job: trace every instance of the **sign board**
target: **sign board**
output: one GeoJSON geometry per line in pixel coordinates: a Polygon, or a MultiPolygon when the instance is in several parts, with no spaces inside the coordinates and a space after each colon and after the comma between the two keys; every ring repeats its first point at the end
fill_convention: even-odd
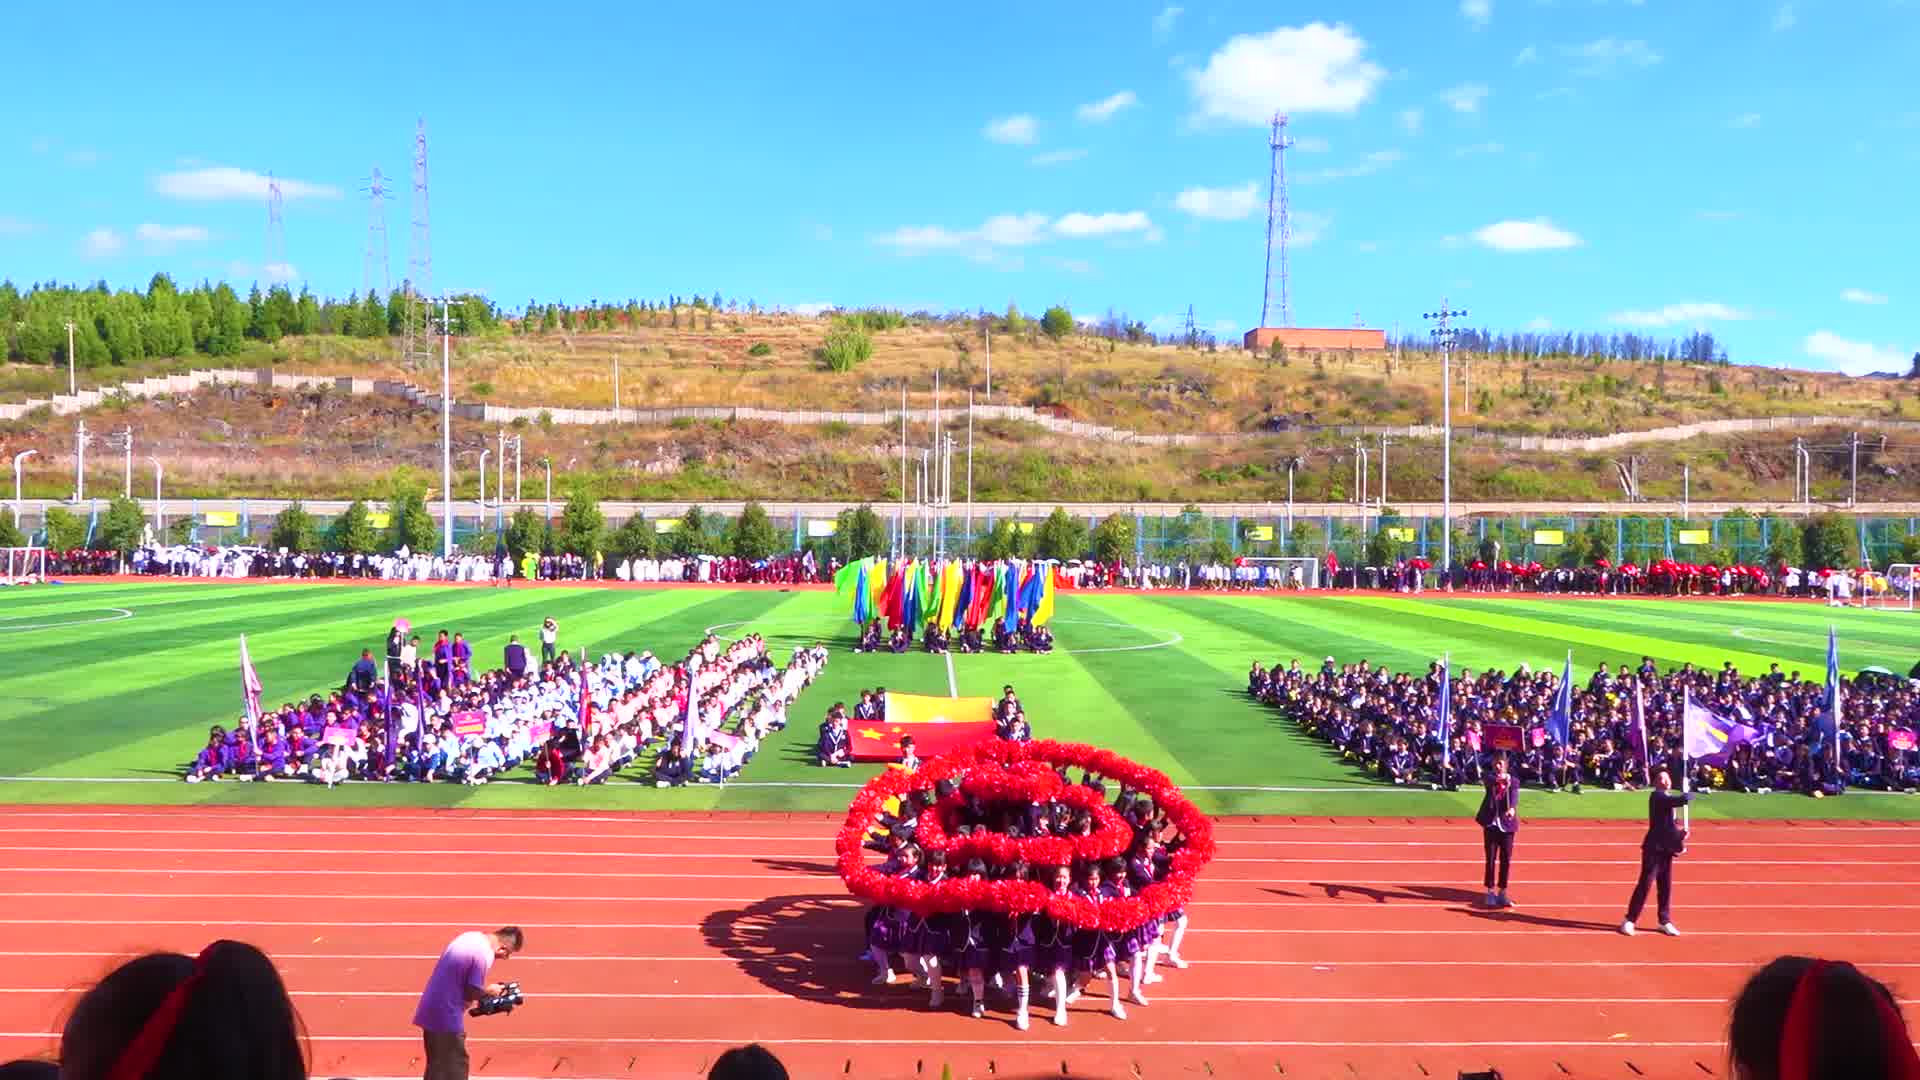
{"type": "Polygon", "coordinates": [[[668,519],[659,519],[654,522],[654,526],[657,534],[663,534],[670,533],[677,530],[680,524],[679,519],[670,518],[668,519]]]}
{"type": "Polygon", "coordinates": [[[807,525],[807,536],[815,538],[831,537],[837,533],[837,520],[830,519],[828,520],[808,520],[807,525]]]}
{"type": "Polygon", "coordinates": [[[1022,534],[1032,534],[1035,530],[1035,524],[1032,522],[1023,522],[1016,523],[1017,531],[1022,534]]]}
{"type": "Polygon", "coordinates": [[[377,529],[385,529],[391,526],[391,514],[387,511],[370,511],[367,516],[370,527],[377,529]]]}
{"type": "Polygon", "coordinates": [[[1389,527],[1386,531],[1388,539],[1398,542],[1407,543],[1415,542],[1417,538],[1416,529],[1409,527],[1389,527]]]}
{"type": "Polygon", "coordinates": [[[207,511],[202,513],[202,523],[208,526],[223,526],[230,527],[238,525],[238,513],[233,511],[207,511]]]}
{"type": "Polygon", "coordinates": [[[1539,546],[1562,546],[1565,542],[1564,530],[1535,530],[1533,534],[1533,544],[1539,546]]]}
{"type": "Polygon", "coordinates": [[[1487,724],[1485,728],[1484,745],[1488,750],[1520,752],[1522,748],[1522,730],[1519,725],[1501,724],[1487,724]]]}
{"type": "Polygon", "coordinates": [[[1270,525],[1253,525],[1246,528],[1246,539],[1258,542],[1265,542],[1274,540],[1274,527],[1270,525]]]}
{"type": "Polygon", "coordinates": [[[1711,531],[1706,529],[1684,529],[1677,532],[1677,543],[1688,546],[1703,546],[1711,544],[1711,531]]]}

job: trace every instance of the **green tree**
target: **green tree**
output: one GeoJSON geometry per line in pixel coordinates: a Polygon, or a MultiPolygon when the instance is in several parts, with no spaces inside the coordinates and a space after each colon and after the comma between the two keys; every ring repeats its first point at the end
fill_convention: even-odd
{"type": "Polygon", "coordinates": [[[83,548],[87,543],[87,523],[79,517],[62,507],[54,506],[47,509],[43,525],[46,548],[57,551],[65,551],[83,548]]]}
{"type": "Polygon", "coordinates": [[[835,537],[838,552],[845,562],[880,554],[888,548],[888,538],[885,526],[870,505],[864,504],[856,508],[842,511],[838,516],[835,537]]]}
{"type": "Polygon", "coordinates": [[[541,553],[545,548],[549,531],[547,523],[541,515],[528,508],[522,508],[514,513],[509,521],[505,541],[515,566],[518,567],[529,553],[541,553]]]}
{"type": "Polygon", "coordinates": [[[10,507],[0,508],[0,547],[23,547],[28,545],[28,539],[17,526],[13,511],[10,507]]]}
{"type": "Polygon", "coordinates": [[[563,509],[556,540],[561,551],[579,556],[591,562],[594,556],[603,550],[605,537],[605,518],[599,506],[597,497],[584,485],[577,485],[569,496],[563,509]]]}
{"type": "MultiPolygon", "coordinates": [[[[1909,563],[1920,563],[1920,534],[1908,534],[1901,539],[1898,549],[1897,561],[1909,563]]],[[[0,526],[0,535],[4,535],[4,528],[0,526]]]]}
{"type": "Polygon", "coordinates": [[[702,554],[711,554],[716,546],[709,534],[711,527],[709,517],[699,505],[689,507],[680,520],[677,528],[669,535],[668,546],[673,555],[684,558],[702,554]]]}
{"type": "Polygon", "coordinates": [[[1057,341],[1071,334],[1075,326],[1073,317],[1067,307],[1055,305],[1045,311],[1041,320],[1041,329],[1049,337],[1057,341]]]}
{"type": "Polygon", "coordinates": [[[1067,512],[1061,507],[1057,507],[1035,531],[1033,549],[1038,558],[1063,560],[1078,558],[1086,553],[1088,542],[1088,530],[1084,522],[1067,512]]]}
{"type": "Polygon", "coordinates": [[[622,560],[646,559],[652,557],[655,549],[657,533],[643,515],[636,513],[624,521],[621,526],[608,537],[607,549],[611,558],[622,560]]]}
{"type": "Polygon", "coordinates": [[[144,513],[137,502],[122,495],[112,498],[106,513],[97,524],[92,545],[102,550],[114,550],[126,556],[139,546],[146,524],[144,513]]]}
{"type": "Polygon", "coordinates": [[[1090,540],[1093,557],[1104,563],[1124,561],[1134,555],[1136,548],[1136,528],[1134,516],[1124,513],[1113,513],[1104,518],[1093,530],[1090,540]]]}
{"type": "Polygon", "coordinates": [[[871,357],[873,349],[871,337],[865,330],[853,325],[835,325],[828,333],[823,345],[818,351],[819,358],[825,367],[832,371],[842,373],[848,372],[871,357]]]}
{"type": "Polygon", "coordinates": [[[365,555],[374,553],[380,547],[380,536],[372,525],[369,511],[365,500],[355,499],[343,513],[332,522],[327,532],[327,549],[333,552],[365,555]]]}
{"type": "Polygon", "coordinates": [[[1807,519],[1802,532],[1802,548],[1803,568],[1816,571],[1825,568],[1838,569],[1859,566],[1858,536],[1851,520],[1836,514],[1824,513],[1814,515],[1807,519]]]}
{"type": "Polygon", "coordinates": [[[734,521],[730,531],[729,546],[735,556],[748,560],[765,559],[784,548],[780,536],[759,501],[749,501],[738,518],[734,521]]]}
{"type": "Polygon", "coordinates": [[[395,489],[389,503],[389,525],[385,541],[386,549],[396,552],[403,547],[416,554],[425,553],[430,554],[439,550],[440,533],[426,505],[423,492],[414,488],[395,489]]]}
{"type": "Polygon", "coordinates": [[[992,528],[976,542],[976,553],[979,558],[990,560],[1022,557],[1029,549],[1034,535],[1020,531],[1017,522],[1009,517],[996,522],[992,528]]]}
{"type": "Polygon", "coordinates": [[[291,552],[312,552],[320,549],[318,530],[314,519],[304,508],[300,500],[295,499],[275,517],[270,537],[270,546],[277,549],[284,548],[291,552]]]}

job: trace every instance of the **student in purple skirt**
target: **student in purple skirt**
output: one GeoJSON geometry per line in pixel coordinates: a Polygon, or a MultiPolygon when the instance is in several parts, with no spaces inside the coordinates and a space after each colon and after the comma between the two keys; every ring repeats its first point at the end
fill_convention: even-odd
{"type": "MultiPolygon", "coordinates": [[[[944,977],[941,967],[941,957],[949,951],[950,932],[943,917],[908,913],[907,940],[903,946],[910,970],[924,969],[924,985],[931,990],[929,1006],[936,1009],[944,1005],[944,977]]],[[[946,880],[946,857],[944,851],[935,850],[925,853],[925,869],[922,879],[928,886],[937,886],[946,880]]]]}
{"type": "MultiPolygon", "coordinates": [[[[1154,859],[1161,849],[1157,838],[1150,831],[1139,833],[1125,864],[1125,874],[1130,895],[1136,895],[1143,889],[1159,880],[1154,859]]],[[[1142,969],[1135,979],[1136,999],[1145,1004],[1145,998],[1138,998],[1137,986],[1162,981],[1162,977],[1155,971],[1163,945],[1161,939],[1165,917],[1155,917],[1139,930],[1140,948],[1135,957],[1136,966],[1142,969]]]]}
{"type": "MultiPolygon", "coordinates": [[[[954,961],[954,969],[968,987],[971,997],[970,1014],[977,1019],[985,1016],[986,972],[990,965],[989,930],[991,915],[988,911],[964,910],[947,918],[950,935],[949,954],[954,961]]],[[[963,879],[970,882],[985,882],[987,870],[984,860],[976,857],[968,860],[964,870],[963,879]]]]}
{"type": "MultiPolygon", "coordinates": [[[[1116,966],[1116,952],[1112,936],[1097,928],[1078,928],[1073,935],[1074,964],[1078,975],[1075,988],[1067,999],[1070,1004],[1090,985],[1094,974],[1103,974],[1109,983],[1110,1012],[1116,1019],[1126,1019],[1126,1012],[1120,1001],[1116,966]]],[[[1085,885],[1075,894],[1096,904],[1118,895],[1112,883],[1104,881],[1101,864],[1094,863],[1087,865],[1085,885]]]]}
{"type": "MultiPolygon", "coordinates": [[[[1116,970],[1125,969],[1130,972],[1129,999],[1136,1004],[1144,1006],[1149,1004],[1142,990],[1149,952],[1149,930],[1157,936],[1157,927],[1150,922],[1114,936],[1116,970]]],[[[1109,888],[1116,897],[1130,897],[1137,893],[1132,886],[1126,860],[1116,857],[1105,862],[1104,874],[1109,888]]],[[[1118,991],[1116,978],[1114,990],[1118,991]]]]}
{"type": "MultiPolygon", "coordinates": [[[[871,984],[878,986],[892,985],[891,955],[904,950],[904,913],[886,905],[876,905],[869,913],[867,921],[868,956],[873,960],[877,973],[871,984]]],[[[908,878],[918,877],[920,853],[916,845],[901,845],[893,858],[879,868],[880,872],[908,878]]]]}
{"type": "MultiPolygon", "coordinates": [[[[994,918],[990,925],[989,943],[999,967],[999,973],[1010,982],[1016,997],[1015,1027],[1023,1031],[1029,1028],[1030,974],[1035,964],[1036,951],[1034,923],[1040,916],[1003,914],[994,918]]],[[[1017,860],[1008,865],[1002,879],[1010,881],[1028,881],[1028,868],[1024,862],[1017,860]]]]}
{"type": "MultiPolygon", "coordinates": [[[[1068,981],[1075,961],[1074,946],[1075,926],[1059,921],[1043,911],[1032,918],[1032,930],[1034,938],[1033,971],[1047,974],[1050,979],[1050,992],[1055,1004],[1054,1024],[1065,1027],[1070,996],[1068,981]]],[[[1051,869],[1051,894],[1060,897],[1071,895],[1071,870],[1065,866],[1051,869]]]]}

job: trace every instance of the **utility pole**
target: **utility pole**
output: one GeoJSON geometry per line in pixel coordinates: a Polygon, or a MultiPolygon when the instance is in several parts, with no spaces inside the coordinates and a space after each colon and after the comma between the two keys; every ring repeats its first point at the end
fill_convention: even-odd
{"type": "Polygon", "coordinates": [[[988,402],[991,403],[991,330],[989,317],[987,325],[983,326],[983,336],[985,343],[985,357],[986,377],[985,396],[988,402]]]}
{"type": "Polygon", "coordinates": [[[77,393],[76,385],[74,345],[74,336],[76,327],[74,322],[69,321],[64,324],[68,337],[68,345],[67,356],[69,371],[69,396],[77,393]]]}
{"type": "Polygon", "coordinates": [[[519,503],[521,499],[521,480],[522,476],[521,459],[523,437],[519,435],[514,435],[511,441],[514,453],[515,487],[515,504],[519,503]]]}
{"type": "Polygon", "coordinates": [[[972,539],[973,509],[973,403],[971,389],[968,396],[967,432],[966,485],[966,537],[970,543],[972,539]]]}
{"type": "Polygon", "coordinates": [[[451,409],[450,363],[450,299],[442,296],[443,353],[442,426],[443,504],[443,536],[442,541],[443,557],[450,559],[452,555],[453,511],[451,473],[450,427],[451,409]]]}
{"type": "Polygon", "coordinates": [[[620,409],[619,358],[617,354],[613,357],[613,398],[614,420],[617,424],[620,419],[620,409]]]}
{"type": "Polygon", "coordinates": [[[1379,498],[1380,504],[1383,509],[1387,506],[1388,474],[1387,447],[1389,441],[1386,435],[1382,434],[1379,438],[1380,471],[1379,498]]]}
{"type": "Polygon", "coordinates": [[[909,484],[907,462],[907,383],[903,378],[902,390],[900,450],[901,476],[901,499],[896,528],[896,554],[904,554],[906,547],[906,531],[907,493],[909,484]]]}
{"type": "Polygon", "coordinates": [[[507,438],[503,427],[497,432],[498,443],[498,450],[496,466],[497,473],[496,494],[497,513],[496,518],[504,512],[505,478],[506,452],[507,438]]]}
{"type": "Polygon", "coordinates": [[[479,490],[478,509],[477,518],[481,531],[484,532],[486,519],[485,484],[485,468],[490,454],[489,450],[483,448],[479,454],[478,474],[479,490]]]}
{"type": "Polygon", "coordinates": [[[155,528],[157,540],[162,546],[166,545],[164,509],[162,498],[162,488],[163,466],[159,458],[155,457],[150,459],[154,467],[154,498],[156,523],[155,528]]]}
{"type": "Polygon", "coordinates": [[[1850,456],[1850,484],[1849,503],[1850,507],[1857,505],[1857,482],[1858,454],[1860,442],[1859,432],[1855,431],[1850,434],[1849,442],[1850,456]]]}
{"type": "Polygon", "coordinates": [[[1368,463],[1368,452],[1362,440],[1356,436],[1354,447],[1356,456],[1355,463],[1356,505],[1364,507],[1367,501],[1368,463]]]}
{"type": "Polygon", "coordinates": [[[552,461],[550,457],[543,457],[541,463],[545,468],[546,478],[545,485],[545,518],[550,527],[552,516],[552,461]]]}
{"type": "Polygon", "coordinates": [[[74,498],[75,503],[81,502],[84,498],[84,463],[85,449],[92,437],[87,433],[84,420],[80,420],[77,427],[76,442],[76,484],[74,498]]]}
{"type": "Polygon", "coordinates": [[[1423,318],[1436,323],[1432,335],[1441,352],[1443,371],[1443,508],[1442,525],[1443,567],[1450,589],[1453,557],[1451,542],[1451,414],[1450,391],[1450,359],[1456,335],[1450,324],[1453,318],[1464,318],[1468,313],[1464,310],[1452,310],[1444,298],[1439,311],[1424,313],[1423,318]]]}
{"type": "Polygon", "coordinates": [[[1296,455],[1288,459],[1286,464],[1288,489],[1287,488],[1286,522],[1287,535],[1290,539],[1293,519],[1295,472],[1301,461],[1296,455]]]}
{"type": "Polygon", "coordinates": [[[22,484],[23,468],[25,459],[36,455],[39,451],[32,449],[28,449],[16,454],[13,463],[15,478],[15,500],[14,513],[16,527],[21,523],[24,507],[22,493],[22,484]]]}
{"type": "Polygon", "coordinates": [[[123,450],[125,455],[124,464],[124,497],[131,499],[132,495],[132,459],[133,435],[129,426],[121,431],[113,434],[113,437],[123,450]]]}

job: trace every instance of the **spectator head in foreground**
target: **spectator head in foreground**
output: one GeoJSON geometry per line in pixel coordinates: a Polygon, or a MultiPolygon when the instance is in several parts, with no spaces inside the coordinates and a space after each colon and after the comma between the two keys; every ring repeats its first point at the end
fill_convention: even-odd
{"type": "Polygon", "coordinates": [[[1731,1067],[1736,1080],[1920,1080],[1920,1061],[1894,995],[1883,985],[1848,963],[1786,955],[1764,966],[1749,979],[1733,1006],[1729,1036],[1731,1067]]]}
{"type": "Polygon", "coordinates": [[[757,1043],[728,1050],[716,1060],[708,1075],[708,1080],[789,1080],[789,1074],[781,1062],[767,1049],[757,1043]]]}
{"type": "Polygon", "coordinates": [[[152,953],[123,963],[79,999],[64,1026],[61,1043],[61,1076],[67,1080],[306,1080],[308,1067],[305,1033],[282,980],[271,960],[255,946],[223,939],[210,944],[197,958],[174,953],[152,953]]]}

